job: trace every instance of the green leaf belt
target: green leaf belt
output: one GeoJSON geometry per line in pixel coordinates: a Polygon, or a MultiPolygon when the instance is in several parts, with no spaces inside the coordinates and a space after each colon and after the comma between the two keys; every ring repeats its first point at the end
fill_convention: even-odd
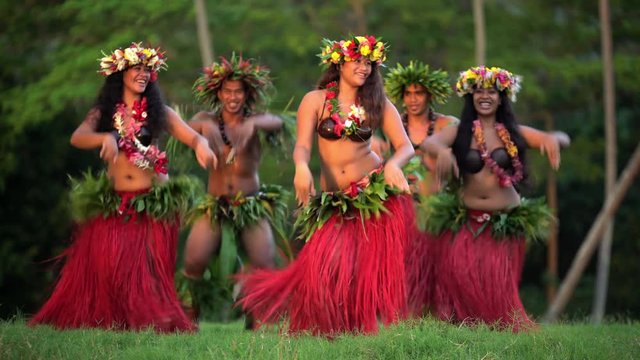
{"type": "Polygon", "coordinates": [[[266,218],[271,221],[282,221],[286,219],[287,213],[287,207],[286,200],[287,192],[279,185],[269,185],[263,184],[257,193],[249,196],[243,196],[240,192],[235,196],[214,196],[209,194],[205,195],[203,199],[197,206],[194,212],[194,216],[198,217],[208,213],[211,217],[212,221],[222,221],[229,222],[237,230],[256,224],[260,220],[266,218]]]}
{"type": "Polygon", "coordinates": [[[391,196],[402,192],[396,188],[392,188],[384,182],[383,172],[368,175],[369,181],[368,185],[364,187],[358,186],[357,189],[350,188],[346,191],[332,192],[324,192],[312,198],[308,204],[304,207],[294,226],[298,232],[298,238],[307,241],[315,231],[323,226],[329,219],[332,215],[337,214],[343,217],[355,217],[358,212],[361,216],[362,221],[372,216],[379,217],[382,212],[388,212],[383,203],[391,196]]]}
{"type": "Polygon", "coordinates": [[[447,230],[456,232],[463,226],[467,226],[476,237],[488,226],[491,226],[492,237],[500,240],[526,237],[527,242],[538,240],[545,240],[553,217],[543,198],[530,199],[522,198],[520,205],[503,211],[485,212],[467,209],[457,194],[446,192],[441,192],[425,198],[418,205],[418,210],[420,221],[424,226],[424,230],[432,234],[438,235],[447,230]],[[475,224],[478,230],[473,230],[475,224]]]}
{"type": "Polygon", "coordinates": [[[113,215],[122,215],[125,220],[132,215],[145,213],[156,219],[176,221],[176,216],[181,218],[187,215],[188,211],[194,208],[197,201],[197,195],[202,193],[202,188],[198,179],[188,176],[178,176],[162,184],[155,184],[148,190],[136,194],[123,204],[123,197],[115,191],[105,171],[101,171],[97,176],[88,171],[83,174],[83,178],[77,179],[70,177],[71,188],[70,197],[72,218],[76,221],[81,223],[100,215],[107,217],[113,215]],[[124,207],[126,211],[118,211],[124,207]]]}

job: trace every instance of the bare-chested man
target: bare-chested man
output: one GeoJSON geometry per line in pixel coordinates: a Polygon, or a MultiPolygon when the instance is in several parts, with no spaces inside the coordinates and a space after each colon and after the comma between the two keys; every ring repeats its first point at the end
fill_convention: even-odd
{"type": "Polygon", "coordinates": [[[455,117],[435,112],[431,106],[435,103],[443,104],[452,93],[452,89],[449,83],[447,71],[439,70],[430,71],[429,66],[417,61],[412,61],[405,67],[399,64],[386,75],[385,85],[390,98],[397,103],[402,103],[405,111],[401,116],[406,132],[414,147],[416,155],[423,166],[420,172],[423,178],[419,183],[410,177],[413,192],[425,196],[437,191],[436,183],[432,174],[435,167],[435,158],[429,155],[421,148],[421,144],[428,137],[438,132],[445,127],[460,122],[455,117]]]}
{"type": "MultiPolygon", "coordinates": [[[[268,69],[234,55],[228,60],[221,56],[221,61],[204,70],[204,74],[197,80],[194,87],[197,99],[211,106],[212,111],[198,112],[188,124],[208,139],[214,152],[220,159],[218,167],[209,171],[208,186],[209,199],[199,208],[203,214],[194,224],[188,237],[185,250],[183,275],[192,280],[201,279],[215,250],[222,246],[220,253],[221,275],[226,278],[233,272],[237,257],[236,242],[242,245],[249,262],[253,268],[274,268],[275,243],[269,221],[279,215],[284,205],[279,187],[260,185],[258,173],[261,151],[258,132],[279,131],[284,124],[279,117],[269,114],[252,114],[257,104],[266,100],[266,90],[271,84],[268,69]],[[269,206],[263,205],[266,200],[269,206]]],[[[197,303],[197,294],[192,294],[197,303]]]]}

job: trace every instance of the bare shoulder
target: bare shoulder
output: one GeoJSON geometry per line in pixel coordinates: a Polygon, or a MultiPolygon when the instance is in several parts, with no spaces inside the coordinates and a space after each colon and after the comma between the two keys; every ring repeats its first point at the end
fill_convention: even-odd
{"type": "Polygon", "coordinates": [[[205,111],[199,111],[191,118],[189,122],[193,122],[197,121],[206,122],[214,121],[216,120],[216,116],[213,112],[205,111]]]}
{"type": "Polygon", "coordinates": [[[306,93],[302,100],[302,103],[323,103],[326,95],[326,90],[324,89],[315,89],[317,90],[313,90],[306,93]]]}
{"type": "Polygon", "coordinates": [[[460,120],[454,116],[441,114],[440,113],[436,113],[437,123],[438,126],[443,127],[454,125],[458,125],[460,122],[460,120]]]}
{"type": "Polygon", "coordinates": [[[97,129],[99,121],[100,121],[101,113],[100,109],[97,107],[92,107],[87,113],[81,124],[81,125],[84,124],[86,126],[90,126],[93,130],[97,129]]]}

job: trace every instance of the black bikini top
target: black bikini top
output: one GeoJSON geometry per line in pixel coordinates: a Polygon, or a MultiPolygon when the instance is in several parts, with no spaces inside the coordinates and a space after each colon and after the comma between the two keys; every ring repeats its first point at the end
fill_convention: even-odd
{"type": "MultiPolygon", "coordinates": [[[[152,138],[151,133],[146,126],[142,126],[138,135],[137,136],[138,141],[144,146],[148,146],[152,143],[152,138]]],[[[119,142],[120,136],[117,130],[112,130],[111,132],[114,136],[116,138],[116,142],[120,143],[119,142]]]]}
{"type": "MultiPolygon", "coordinates": [[[[469,149],[469,150],[464,160],[465,164],[466,172],[474,174],[479,172],[483,168],[485,164],[483,159],[482,159],[480,151],[476,149],[469,149]]],[[[512,168],[511,160],[505,148],[500,147],[493,150],[490,154],[491,158],[503,169],[508,170],[512,168]]]]}
{"type": "MultiPolygon", "coordinates": [[[[329,140],[334,140],[341,139],[342,135],[335,132],[336,121],[329,117],[322,119],[324,112],[325,107],[323,105],[323,109],[320,118],[323,120],[320,120],[316,129],[319,135],[323,138],[329,140]]],[[[370,139],[373,133],[372,129],[368,126],[364,126],[358,128],[355,133],[346,136],[351,140],[357,142],[364,142],[370,139]]]]}

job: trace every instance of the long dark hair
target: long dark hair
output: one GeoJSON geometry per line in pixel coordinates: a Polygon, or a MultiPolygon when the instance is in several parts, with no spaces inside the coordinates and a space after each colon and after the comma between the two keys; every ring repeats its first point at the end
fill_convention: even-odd
{"type": "MultiPolygon", "coordinates": [[[[471,146],[473,120],[474,122],[478,117],[473,101],[473,94],[468,94],[464,96],[464,104],[460,118],[460,122],[455,140],[452,146],[453,154],[455,155],[459,169],[462,173],[466,173],[465,158],[471,146]]],[[[526,160],[526,152],[527,146],[523,137],[519,131],[517,122],[512,110],[510,101],[504,91],[499,92],[501,102],[496,111],[496,121],[503,124],[508,131],[512,140],[518,149],[518,155],[523,165],[523,178],[521,182],[523,185],[528,175],[526,160]]]]}
{"type": "MultiPolygon", "coordinates": [[[[114,130],[113,121],[113,115],[118,103],[122,102],[123,88],[124,88],[123,79],[124,71],[119,71],[106,77],[105,82],[100,91],[94,105],[100,112],[100,118],[98,123],[97,132],[104,132],[114,130]]],[[[142,96],[147,98],[147,128],[150,132],[153,139],[158,138],[162,131],[166,129],[166,111],[160,90],[156,82],[149,82],[142,96]]]]}
{"type": "MultiPolygon", "coordinates": [[[[374,130],[380,127],[382,121],[384,108],[386,102],[386,98],[383,85],[383,80],[379,70],[379,65],[375,62],[371,62],[371,72],[362,86],[358,90],[357,95],[363,106],[366,112],[366,116],[370,127],[374,130]]],[[[322,74],[317,84],[317,89],[325,89],[327,84],[333,81],[339,81],[340,75],[340,71],[337,64],[331,64],[329,68],[322,74]]]]}

